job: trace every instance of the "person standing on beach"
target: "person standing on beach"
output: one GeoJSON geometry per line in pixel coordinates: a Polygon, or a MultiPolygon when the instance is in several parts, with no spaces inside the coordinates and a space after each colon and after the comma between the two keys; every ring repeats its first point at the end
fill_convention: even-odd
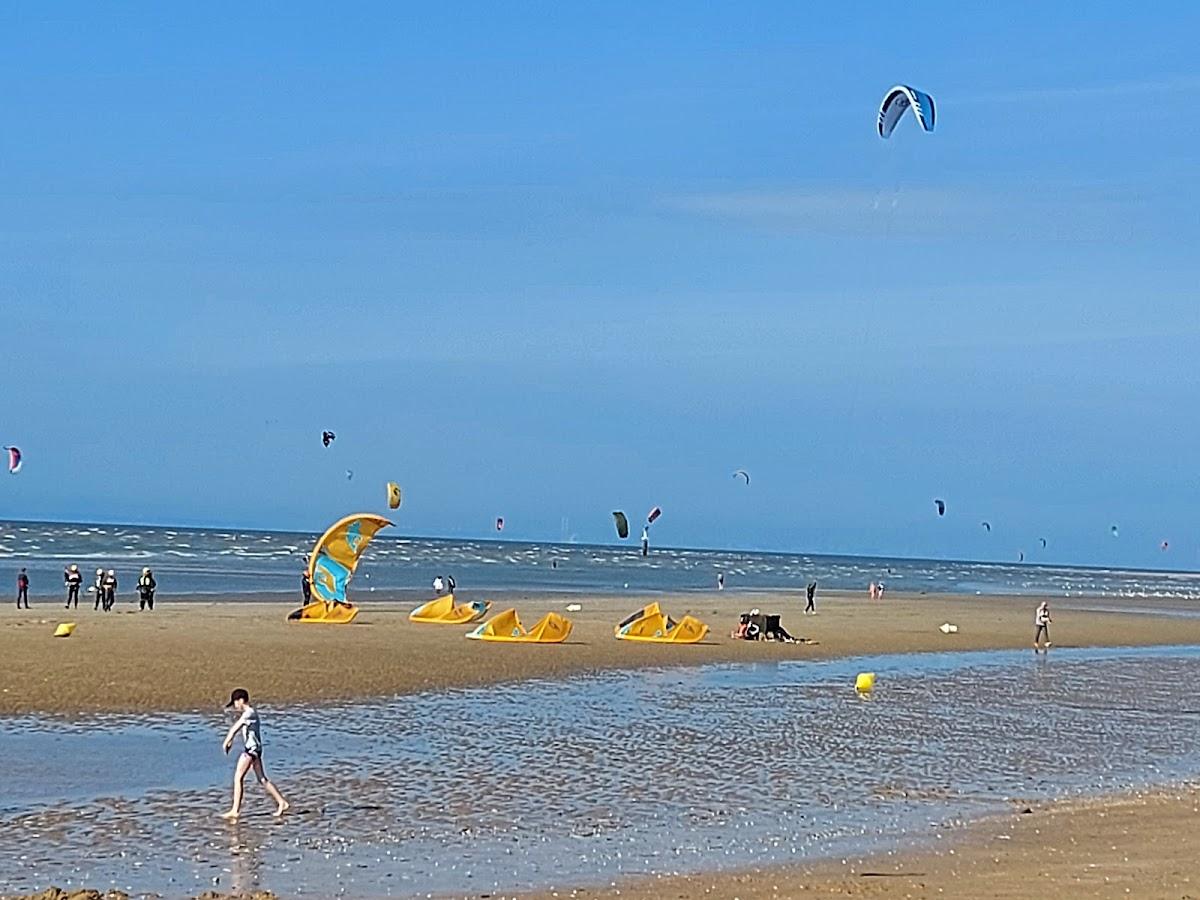
{"type": "Polygon", "coordinates": [[[718,573],[717,580],[717,589],[722,592],[724,589],[725,578],[724,573],[718,573]]]}
{"type": "Polygon", "coordinates": [[[445,585],[442,576],[438,575],[433,579],[432,586],[436,596],[440,596],[444,593],[445,585]]]}
{"type": "Polygon", "coordinates": [[[139,596],[139,609],[143,611],[147,609],[153,612],[154,604],[154,600],[157,584],[150,568],[146,567],[142,571],[137,584],[137,588],[139,596]]]}
{"type": "Polygon", "coordinates": [[[67,588],[67,595],[66,608],[71,608],[72,602],[77,610],[79,595],[83,577],[76,564],[71,564],[68,569],[64,572],[64,581],[67,588]]]}
{"type": "Polygon", "coordinates": [[[97,569],[94,584],[92,588],[95,593],[95,602],[94,611],[100,610],[104,603],[104,569],[97,569]]]}
{"type": "Polygon", "coordinates": [[[643,526],[641,537],[642,557],[648,557],[648,544],[649,540],[648,535],[648,528],[643,526]]]}
{"type": "Polygon", "coordinates": [[[1048,601],[1043,601],[1039,606],[1035,614],[1035,623],[1036,629],[1035,633],[1034,648],[1036,653],[1040,648],[1039,644],[1044,635],[1045,641],[1045,649],[1049,649],[1052,645],[1050,639],[1048,628],[1051,621],[1049,605],[1048,601]]]}
{"type": "Polygon", "coordinates": [[[807,603],[804,612],[806,615],[811,613],[815,616],[815,595],[817,587],[817,582],[813,581],[807,585],[807,603]]]}
{"type": "Polygon", "coordinates": [[[25,568],[21,568],[17,578],[17,600],[16,604],[18,610],[24,600],[25,608],[29,609],[28,591],[29,587],[29,579],[25,568]]]}
{"type": "Polygon", "coordinates": [[[105,611],[111,611],[115,605],[116,593],[118,583],[114,570],[110,569],[103,577],[102,581],[103,597],[104,598],[103,607],[105,611]]]}
{"type": "Polygon", "coordinates": [[[238,759],[234,773],[232,804],[230,810],[221,816],[227,820],[236,821],[240,813],[244,791],[244,779],[249,770],[253,769],[260,784],[277,805],[275,816],[279,817],[289,808],[289,804],[265,774],[262,759],[263,747],[258,712],[250,705],[248,691],[240,687],[232,691],[230,700],[225,709],[233,708],[239,716],[229,730],[223,743],[224,752],[228,755],[236,737],[240,734],[244,748],[238,759]]]}

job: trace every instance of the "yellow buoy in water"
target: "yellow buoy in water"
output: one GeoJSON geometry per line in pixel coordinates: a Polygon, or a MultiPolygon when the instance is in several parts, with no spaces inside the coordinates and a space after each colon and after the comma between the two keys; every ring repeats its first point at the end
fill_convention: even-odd
{"type": "Polygon", "coordinates": [[[856,691],[860,693],[869,693],[875,685],[876,677],[875,673],[859,673],[857,676],[855,686],[856,691]]]}
{"type": "Polygon", "coordinates": [[[60,623],[57,627],[53,635],[55,637],[68,637],[73,633],[77,626],[73,623],[60,623]]]}

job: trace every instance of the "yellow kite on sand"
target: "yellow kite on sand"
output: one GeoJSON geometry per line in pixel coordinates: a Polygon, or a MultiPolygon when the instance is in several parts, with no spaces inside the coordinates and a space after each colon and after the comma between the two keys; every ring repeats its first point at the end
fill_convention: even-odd
{"type": "Polygon", "coordinates": [[[473,622],[483,617],[491,607],[490,601],[476,601],[464,604],[457,604],[452,593],[427,602],[414,609],[409,615],[409,621],[421,623],[459,625],[473,622]]]}
{"type": "Polygon", "coordinates": [[[76,623],[70,622],[72,623],[59,623],[53,635],[55,637],[67,637],[71,636],[77,627],[76,623]]]}
{"type": "Polygon", "coordinates": [[[466,635],[467,638],[484,641],[534,643],[560,643],[566,640],[572,629],[572,622],[557,612],[549,612],[531,628],[527,632],[521,624],[515,609],[510,608],[501,612],[466,635]]]}
{"type": "Polygon", "coordinates": [[[614,634],[617,639],[642,642],[659,643],[697,643],[703,640],[709,629],[707,625],[690,615],[685,615],[681,620],[676,621],[667,616],[656,601],[628,617],[615,627],[614,634]]]}
{"type": "Polygon", "coordinates": [[[328,529],[317,542],[310,556],[307,573],[313,601],[288,615],[288,620],[337,624],[349,623],[357,616],[358,608],[347,599],[346,592],[363,552],[378,531],[393,524],[386,519],[372,514],[355,514],[341,519],[328,529]]]}

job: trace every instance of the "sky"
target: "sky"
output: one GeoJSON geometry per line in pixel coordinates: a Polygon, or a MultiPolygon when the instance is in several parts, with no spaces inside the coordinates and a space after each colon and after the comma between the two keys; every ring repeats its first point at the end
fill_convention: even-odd
{"type": "Polygon", "coordinates": [[[902,10],[863,5],[638,3],[358,4],[349,9],[297,3],[203,6],[44,4],[0,9],[0,309],[4,312],[0,439],[25,451],[24,471],[0,482],[0,518],[316,529],[348,511],[381,509],[388,479],[404,485],[398,531],[427,536],[489,536],[499,515],[511,539],[612,541],[610,511],[664,508],[655,539],[666,545],[989,559],[1200,569],[1197,498],[1200,183],[1196,4],[908,4],[902,10]],[[874,131],[878,102],[893,83],[909,83],[935,96],[939,120],[932,136],[903,121],[889,142],[874,131]]]}

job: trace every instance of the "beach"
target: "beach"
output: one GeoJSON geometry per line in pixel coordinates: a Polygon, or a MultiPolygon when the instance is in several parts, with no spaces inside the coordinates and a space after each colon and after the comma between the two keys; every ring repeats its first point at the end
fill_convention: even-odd
{"type": "MultiPolygon", "coordinates": [[[[857,655],[1030,647],[1036,598],[889,595],[884,601],[870,601],[860,594],[820,593],[817,616],[804,616],[802,593],[742,594],[727,592],[672,596],[494,595],[493,612],[512,605],[527,626],[552,609],[566,614],[575,625],[567,644],[529,647],[482,644],[464,639],[466,627],[416,625],[406,619],[419,598],[369,600],[351,626],[299,624],[285,620],[296,604],[268,596],[160,602],[152,613],[139,613],[133,603],[123,602],[110,614],[64,610],[53,602],[36,603],[32,612],[9,610],[0,621],[0,655],[9,674],[0,690],[0,714],[136,713],[169,710],[205,710],[220,707],[233,686],[248,686],[269,705],[351,700],[619,669],[790,660],[813,660],[857,655]],[[690,613],[710,625],[709,636],[700,645],[642,645],[613,640],[613,626],[626,615],[655,600],[675,618],[690,613]],[[739,612],[755,608],[782,614],[784,627],[814,644],[734,641],[730,637],[739,612]],[[58,622],[76,621],[77,631],[67,639],[50,638],[58,622]],[[937,628],[946,621],[960,626],[957,634],[943,635],[937,628]],[[581,604],[580,612],[565,612],[566,604],[581,604]]],[[[1200,643],[1200,616],[1133,614],[1128,602],[1072,600],[1053,603],[1056,646],[1133,646],[1200,643]]],[[[1161,609],[1157,601],[1139,601],[1146,611],[1161,609]]],[[[1178,607],[1161,601],[1162,612],[1178,613],[1178,607]]],[[[468,594],[462,600],[484,599],[490,595],[468,594]]]]}
{"type": "Polygon", "coordinates": [[[463,638],[469,628],[410,624],[415,593],[369,600],[352,626],[286,622],[293,604],[271,595],[161,602],[155,612],[71,613],[78,630],[66,640],[49,636],[63,618],[49,603],[2,618],[0,644],[7,674],[0,709],[14,725],[4,749],[17,755],[6,833],[36,835],[36,850],[0,874],[0,894],[62,883],[194,896],[206,885],[313,895],[340,885],[349,896],[712,897],[763,898],[836,895],[894,897],[1183,897],[1197,872],[1192,834],[1198,796],[1178,775],[1191,771],[1187,717],[1156,724],[1147,711],[1168,708],[1200,642],[1200,619],[1180,602],[1073,598],[1052,603],[1054,648],[1032,667],[1033,612],[1039,598],[818,594],[818,615],[804,617],[801,593],[721,593],[668,596],[493,594],[493,612],[514,605],[527,625],[551,609],[567,614],[576,624],[568,643],[538,646],[483,644],[463,638]],[[232,833],[210,821],[224,800],[228,764],[216,751],[224,702],[233,686],[249,687],[282,754],[271,760],[296,807],[279,829],[255,818],[232,833]],[[615,622],[652,599],[674,615],[696,615],[713,628],[704,643],[686,646],[628,644],[612,638],[615,622]],[[620,790],[648,762],[659,768],[684,759],[695,796],[675,812],[670,778],[629,807],[620,790]],[[779,612],[799,644],[731,640],[739,611],[779,612]],[[871,704],[854,703],[853,672],[879,666],[883,693],[871,704]],[[896,754],[876,776],[873,763],[848,780],[847,764],[880,740],[896,754]],[[1047,764],[1064,785],[989,775],[1015,758],[1034,773],[1047,764]],[[570,776],[537,804],[505,784],[533,785],[560,769],[570,776]],[[744,764],[776,772],[751,793],[725,779],[744,764]],[[115,761],[136,754],[140,767],[79,769],[80,753],[115,761]],[[136,841],[163,874],[126,863],[125,841],[136,841]],[[1051,732],[1037,731],[1043,693],[1054,704],[1051,732]],[[1162,645],[1181,645],[1177,661],[1154,662],[1162,645]],[[43,746],[65,757],[50,768],[36,762],[43,746]],[[1039,763],[1041,733],[1061,735],[1039,763]],[[620,850],[626,840],[646,846],[644,859],[620,850]],[[470,891],[473,867],[494,880],[470,891]],[[319,783],[304,758],[325,759],[319,783]],[[441,761],[486,760],[479,770],[441,761]],[[1128,760],[1106,758],[1118,739],[1128,760]]]}
{"type": "Polygon", "coordinates": [[[1195,833],[1200,820],[1200,789],[1188,786],[1173,790],[1061,803],[990,818],[938,840],[936,849],[825,861],[811,865],[732,873],[666,877],[627,882],[610,888],[579,887],[527,895],[525,900],[551,900],[565,897],[637,900],[668,900],[703,897],[772,900],[800,897],[840,896],[886,898],[952,897],[961,900],[1026,900],[1030,898],[1187,898],[1197,896],[1200,872],[1195,833]]]}

